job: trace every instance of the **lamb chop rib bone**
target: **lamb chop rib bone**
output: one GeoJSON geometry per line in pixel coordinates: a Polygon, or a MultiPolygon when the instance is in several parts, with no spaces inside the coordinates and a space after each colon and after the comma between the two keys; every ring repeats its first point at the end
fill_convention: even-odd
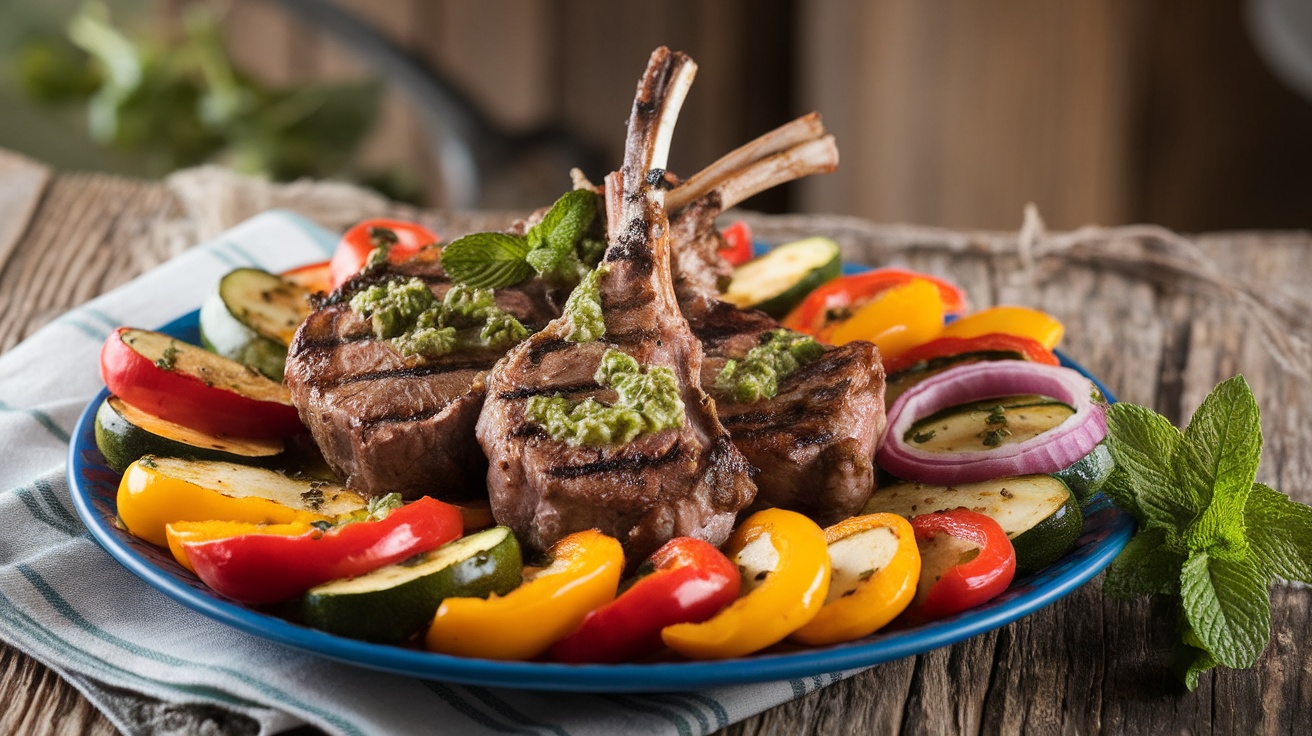
{"type": "Polygon", "coordinates": [[[607,178],[608,245],[598,286],[607,334],[598,340],[576,344],[563,339],[569,330],[568,319],[558,319],[511,351],[489,375],[487,401],[477,426],[478,439],[489,459],[488,489],[497,522],[510,526],[530,549],[542,550],[570,532],[594,527],[621,540],[633,565],[671,537],[689,534],[719,545],[730,535],[737,513],[756,496],[750,466],[730,441],[700,383],[701,347],[678,309],[671,280],[669,225],[663,206],[663,169],[674,122],[696,66],[685,56],[662,48],[654,52],[638,89],[630,119],[623,169],[607,178]],[[575,401],[594,396],[605,403],[613,395],[593,378],[604,352],[616,346],[645,366],[669,368],[675,374],[684,408],[683,426],[642,434],[624,445],[572,445],[553,439],[525,417],[526,406],[531,396],[564,395],[575,401]]]}
{"type": "MultiPolygon", "coordinates": [[[[696,201],[716,191],[720,192],[720,208],[728,209],[761,192],[796,179],[834,171],[838,163],[838,150],[833,136],[826,133],[819,113],[811,112],[760,136],[725,155],[676,187],[664,198],[667,212],[677,214],[696,201]]],[[[587,179],[581,170],[575,168],[569,171],[574,188],[600,189],[587,179]]]]}

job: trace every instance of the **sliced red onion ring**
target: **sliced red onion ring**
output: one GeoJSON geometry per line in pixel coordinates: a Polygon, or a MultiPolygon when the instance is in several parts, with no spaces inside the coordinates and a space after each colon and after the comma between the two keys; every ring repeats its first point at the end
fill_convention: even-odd
{"type": "Polygon", "coordinates": [[[880,467],[899,478],[937,484],[966,483],[1013,475],[1051,473],[1063,469],[1088,454],[1106,435],[1105,405],[1093,397],[1100,395],[1090,380],[1072,369],[1030,362],[1009,360],[977,362],[958,366],[923,380],[900,396],[889,411],[886,435],[875,457],[880,467]],[[916,421],[949,407],[980,400],[1033,393],[1068,403],[1076,411],[1058,426],[1029,440],[985,450],[948,453],[929,452],[909,445],[904,435],[916,421]]]}

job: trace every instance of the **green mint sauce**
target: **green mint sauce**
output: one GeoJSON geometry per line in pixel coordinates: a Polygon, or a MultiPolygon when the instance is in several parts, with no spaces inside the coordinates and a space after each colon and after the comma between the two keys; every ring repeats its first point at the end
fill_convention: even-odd
{"type": "Polygon", "coordinates": [[[669,367],[649,366],[644,369],[634,358],[616,349],[607,349],[593,378],[603,387],[614,389],[619,398],[609,406],[590,398],[575,404],[560,396],[534,396],[528,400],[525,418],[542,426],[553,439],[572,445],[614,445],[628,443],[640,435],[684,425],[684,406],[675,374],[669,367]]]}
{"type": "Polygon", "coordinates": [[[774,398],[778,391],[778,383],[821,356],[824,351],[823,346],[811,337],[784,329],[777,329],[763,335],[760,344],[752,348],[742,360],[728,360],[715,380],[714,391],[720,395],[742,403],[751,403],[764,399],[774,398]]]}
{"type": "Polygon", "coordinates": [[[591,342],[605,335],[605,324],[599,290],[599,277],[606,268],[604,264],[587,273],[571,293],[564,306],[564,314],[569,326],[565,339],[577,343],[591,342]]]}
{"type": "Polygon", "coordinates": [[[474,289],[457,283],[449,289],[442,301],[438,301],[423,280],[412,278],[404,281],[392,281],[371,286],[351,298],[350,307],[358,315],[370,319],[375,337],[386,340],[403,355],[434,358],[449,354],[463,347],[477,346],[504,349],[528,337],[528,331],[518,320],[497,306],[492,289],[474,289]],[[477,338],[471,335],[477,329],[477,338]]]}

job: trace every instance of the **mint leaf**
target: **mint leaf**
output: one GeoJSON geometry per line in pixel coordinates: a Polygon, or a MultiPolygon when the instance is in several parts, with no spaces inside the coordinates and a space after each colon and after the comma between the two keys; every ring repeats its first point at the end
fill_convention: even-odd
{"type": "Polygon", "coordinates": [[[1206,552],[1196,552],[1190,556],[1183,568],[1181,578],[1181,594],[1186,620],[1199,643],[1221,664],[1234,668],[1251,667],[1266,646],[1270,630],[1270,602],[1267,590],[1268,577],[1260,571],[1250,557],[1242,556],[1234,559],[1213,556],[1206,552]]]}
{"type": "Polygon", "coordinates": [[[1284,494],[1260,483],[1253,485],[1245,506],[1244,517],[1250,553],[1259,567],[1283,579],[1312,583],[1312,508],[1291,500],[1284,494]]]}
{"type": "Polygon", "coordinates": [[[1171,462],[1183,440],[1183,434],[1163,417],[1150,409],[1128,403],[1116,403],[1109,407],[1106,415],[1112,455],[1116,469],[1104,490],[1117,504],[1137,518],[1143,526],[1179,530],[1193,521],[1203,508],[1194,489],[1177,482],[1171,462]]]}
{"type": "Polygon", "coordinates": [[[529,248],[525,238],[506,233],[487,232],[467,235],[452,242],[443,248],[441,262],[443,269],[453,281],[477,288],[498,288],[516,284],[532,276],[534,270],[526,261],[529,248]]]}
{"type": "Polygon", "coordinates": [[[1203,648],[1197,637],[1188,627],[1187,623],[1183,623],[1184,631],[1181,641],[1176,643],[1169,657],[1169,666],[1177,675],[1191,692],[1197,688],[1201,674],[1220,664],[1212,654],[1203,648]]]}
{"type": "Polygon", "coordinates": [[[1148,528],[1139,530],[1108,568],[1103,587],[1105,593],[1116,598],[1127,599],[1144,595],[1177,593],[1179,588],[1182,567],[1187,556],[1168,543],[1168,531],[1158,528],[1148,528]]]}
{"type": "Polygon", "coordinates": [[[1232,548],[1242,546],[1245,504],[1257,473],[1262,444],[1259,410],[1251,390],[1242,376],[1236,376],[1216,386],[1195,413],[1184,433],[1184,441],[1175,459],[1175,475],[1183,486],[1193,489],[1205,510],[1195,524],[1186,531],[1186,540],[1192,550],[1207,550],[1220,543],[1232,548]]]}
{"type": "Polygon", "coordinates": [[[531,229],[540,233],[545,247],[555,252],[565,253],[573,250],[591,226],[597,214],[597,194],[585,189],[577,189],[566,193],[557,200],[539,223],[531,229]]]}
{"type": "Polygon", "coordinates": [[[530,250],[526,259],[539,275],[561,281],[576,282],[581,274],[587,271],[587,266],[582,265],[578,254],[579,246],[595,220],[597,211],[597,195],[589,190],[573,190],[560,197],[539,222],[525,234],[530,250]]]}

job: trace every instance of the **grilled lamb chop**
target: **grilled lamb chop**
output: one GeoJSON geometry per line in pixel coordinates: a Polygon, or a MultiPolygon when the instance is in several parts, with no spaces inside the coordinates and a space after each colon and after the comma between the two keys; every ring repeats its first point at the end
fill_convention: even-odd
{"type": "MultiPolygon", "coordinates": [[[[285,381],[305,423],[331,468],[353,489],[374,496],[397,491],[409,500],[426,494],[453,500],[483,494],[487,463],[474,438],[474,426],[483,402],[484,376],[506,351],[486,348],[464,349],[436,358],[405,357],[373,334],[369,320],[355,313],[348,304],[350,296],[374,284],[420,278],[440,300],[452,286],[441,268],[438,251],[432,248],[401,264],[384,264],[347,282],[303,323],[289,348],[285,381]]],[[[561,314],[552,297],[538,281],[496,291],[496,303],[532,330],[561,314]]]]}
{"type": "MultiPolygon", "coordinates": [[[[776,506],[799,511],[826,525],[860,512],[874,488],[873,455],[884,428],[884,373],[877,348],[868,342],[856,342],[826,349],[822,356],[780,381],[775,398],[747,403],[716,392],[717,413],[738,448],[758,470],[756,506],[776,506]]],[[[722,210],[761,190],[798,177],[834,169],[838,153],[814,113],[792,122],[734,151],[672,191],[669,199],[683,208],[671,224],[675,284],[680,307],[703,346],[702,384],[711,387],[729,359],[739,360],[781,325],[763,312],[739,309],[718,299],[719,288],[729,270],[717,254],[723,243],[714,221],[722,210]]]]}
{"type": "Polygon", "coordinates": [[[608,246],[598,278],[598,292],[605,328],[602,338],[571,343],[572,322],[568,314],[514,348],[489,376],[487,399],[476,429],[479,441],[489,460],[488,487],[492,510],[498,522],[510,526],[525,545],[541,551],[570,532],[594,527],[621,540],[631,560],[640,560],[673,536],[690,535],[721,545],[730,534],[737,514],[756,496],[750,468],[716,418],[713,401],[700,389],[701,348],[678,310],[670,278],[668,228],[660,185],[673,123],[696,67],[686,56],[661,48],[654,52],[639,86],[630,121],[623,169],[607,178],[608,246]],[[617,348],[651,371],[670,370],[681,402],[681,425],[643,433],[622,444],[573,444],[552,438],[542,424],[528,418],[528,406],[534,397],[560,396],[577,403],[592,397],[606,405],[616,400],[617,393],[598,384],[597,372],[605,353],[617,348]]]}

